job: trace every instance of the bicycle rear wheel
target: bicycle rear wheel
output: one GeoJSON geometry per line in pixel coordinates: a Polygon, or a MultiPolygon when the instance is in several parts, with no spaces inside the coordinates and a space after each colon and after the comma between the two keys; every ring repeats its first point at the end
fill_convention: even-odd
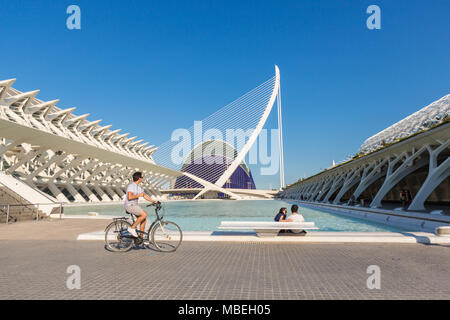
{"type": "Polygon", "coordinates": [[[166,252],[170,252],[174,251],[178,248],[182,241],[182,232],[180,227],[176,223],[168,221],[159,221],[153,228],[151,234],[151,239],[155,246],[160,250],[166,252]]]}
{"type": "Polygon", "coordinates": [[[106,229],[105,232],[105,242],[108,249],[115,252],[125,252],[130,250],[134,242],[134,238],[129,234],[127,230],[132,225],[126,221],[122,220],[112,222],[106,229]]]}

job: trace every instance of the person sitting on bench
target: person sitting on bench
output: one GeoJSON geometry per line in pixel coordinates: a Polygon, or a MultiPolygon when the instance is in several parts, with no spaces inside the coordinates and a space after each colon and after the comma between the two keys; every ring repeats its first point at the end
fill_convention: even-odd
{"type": "MultiPolygon", "coordinates": [[[[280,207],[279,213],[275,216],[274,221],[279,222],[286,222],[287,212],[287,208],[283,207],[281,209],[280,207]]],[[[289,232],[289,230],[280,230],[279,233],[284,233],[289,232]]]]}
{"type": "MultiPolygon", "coordinates": [[[[295,222],[300,223],[304,222],[304,217],[300,214],[298,212],[298,205],[295,205],[295,204],[291,206],[291,210],[292,214],[286,219],[286,222],[295,222]]],[[[302,234],[302,235],[306,234],[306,231],[304,230],[299,231],[297,230],[289,230],[290,232],[298,234],[302,234]]]]}
{"type": "Polygon", "coordinates": [[[279,222],[284,222],[286,220],[287,212],[287,208],[283,207],[281,208],[280,208],[279,212],[274,219],[274,221],[279,222]]]}

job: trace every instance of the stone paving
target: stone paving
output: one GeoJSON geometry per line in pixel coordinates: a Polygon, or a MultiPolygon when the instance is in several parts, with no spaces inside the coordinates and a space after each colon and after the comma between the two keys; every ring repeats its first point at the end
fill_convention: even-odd
{"type": "Polygon", "coordinates": [[[104,249],[104,243],[97,241],[49,240],[0,240],[0,299],[222,299],[429,299],[450,299],[450,247],[441,245],[399,244],[324,244],[275,243],[184,242],[175,253],[162,253],[149,249],[135,249],[126,253],[113,253],[104,249]],[[66,282],[69,276],[66,272],[68,265],[78,265],[81,269],[81,289],[67,289],[66,282]],[[367,289],[366,282],[368,277],[367,270],[368,265],[378,265],[381,270],[381,289],[367,289]]]}
{"type": "Polygon", "coordinates": [[[100,230],[105,230],[106,226],[113,220],[79,219],[48,219],[50,220],[36,221],[25,221],[9,224],[0,224],[0,240],[76,240],[79,234],[87,232],[92,232],[100,230]]]}

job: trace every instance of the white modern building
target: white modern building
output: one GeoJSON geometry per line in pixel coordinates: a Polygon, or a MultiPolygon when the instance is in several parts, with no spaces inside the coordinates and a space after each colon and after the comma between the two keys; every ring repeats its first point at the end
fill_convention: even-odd
{"type": "Polygon", "coordinates": [[[400,202],[400,193],[407,190],[412,197],[407,203],[407,209],[417,211],[432,211],[433,207],[450,208],[450,125],[449,121],[450,113],[450,93],[366,140],[360,148],[356,156],[340,164],[334,166],[306,179],[302,179],[286,188],[279,196],[283,198],[335,204],[346,204],[350,202],[359,205],[364,202],[371,207],[378,208],[400,202]]]}
{"type": "Polygon", "coordinates": [[[12,87],[16,79],[0,81],[0,187],[11,189],[20,195],[24,201],[31,203],[58,202],[86,202],[119,201],[123,197],[125,188],[135,170],[143,171],[148,178],[143,185],[147,192],[157,198],[162,196],[158,189],[160,185],[177,177],[181,173],[157,165],[151,157],[157,148],[136,137],[129,137],[128,133],[122,134],[120,129],[112,129],[110,125],[100,125],[101,120],[88,120],[89,114],[77,115],[73,113],[76,108],[62,109],[56,107],[58,100],[46,101],[39,100],[36,96],[39,91],[20,92],[12,87]]]}
{"type": "Polygon", "coordinates": [[[179,140],[171,140],[160,146],[154,157],[158,164],[182,172],[183,177],[176,179],[170,189],[160,190],[165,193],[195,193],[194,199],[207,198],[219,194],[224,194],[233,199],[240,199],[252,197],[265,198],[272,197],[278,192],[271,190],[259,190],[255,184],[245,160],[261,133],[275,105],[275,100],[277,103],[279,159],[279,169],[280,185],[284,186],[281,104],[280,75],[279,67],[275,66],[275,75],[261,84],[207,117],[190,128],[183,131],[184,135],[192,138],[182,161],[177,163],[173,162],[173,154],[179,152],[179,140]],[[225,166],[217,163],[207,164],[213,157],[221,162],[226,162],[225,166]],[[187,164],[201,159],[200,163],[187,164]],[[202,132],[199,136],[198,131],[202,132]]]}
{"type": "MultiPolygon", "coordinates": [[[[227,189],[227,183],[237,168],[242,167],[246,155],[256,140],[264,125],[277,97],[280,96],[280,76],[277,66],[275,76],[227,106],[218,111],[204,121],[205,125],[221,130],[220,122],[224,130],[232,125],[252,131],[249,138],[236,152],[227,164],[227,168],[213,182],[201,178],[202,175],[188,172],[170,162],[154,162],[155,151],[165,156],[170,155],[173,145],[166,145],[159,149],[150,143],[117,129],[102,124],[100,120],[90,120],[88,114],[78,115],[74,113],[75,108],[62,109],[57,106],[58,100],[44,101],[37,98],[38,90],[22,92],[14,88],[15,79],[0,81],[0,188],[17,194],[24,203],[80,203],[121,201],[133,172],[142,171],[146,179],[142,185],[147,193],[160,200],[167,196],[163,190],[175,185],[176,179],[184,176],[196,182],[199,196],[211,191],[227,194],[231,199],[240,199],[239,190],[227,189]],[[228,123],[222,121],[229,114],[236,117],[235,110],[252,110],[252,116],[244,119],[245,124],[231,119],[228,123]]],[[[52,206],[40,208],[47,213],[51,212],[52,206]]],[[[252,194],[259,195],[255,189],[252,194]]],[[[268,196],[264,192],[259,196],[268,196]]]]}

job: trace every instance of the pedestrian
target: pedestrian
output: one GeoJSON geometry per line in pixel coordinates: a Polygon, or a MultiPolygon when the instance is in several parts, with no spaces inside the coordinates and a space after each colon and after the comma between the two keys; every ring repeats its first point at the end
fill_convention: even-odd
{"type": "Polygon", "coordinates": [[[405,209],[406,209],[406,205],[407,201],[406,197],[407,197],[405,190],[401,190],[400,195],[400,200],[402,204],[402,208],[405,209]]]}
{"type": "Polygon", "coordinates": [[[412,201],[412,196],[410,190],[409,192],[409,188],[406,192],[406,193],[408,208],[411,203],[412,201]]]}

